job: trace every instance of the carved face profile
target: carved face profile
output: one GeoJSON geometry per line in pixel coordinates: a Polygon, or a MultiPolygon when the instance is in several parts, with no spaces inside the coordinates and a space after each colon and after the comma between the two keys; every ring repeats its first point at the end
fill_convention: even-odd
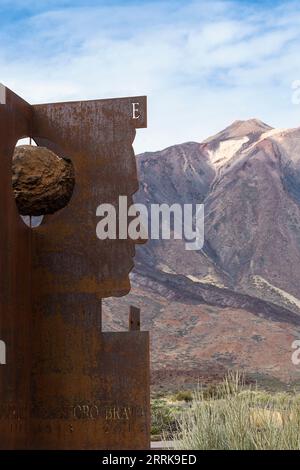
{"type": "MultiPolygon", "coordinates": [[[[99,240],[96,235],[97,218],[96,213],[97,207],[103,203],[111,203],[117,208],[119,195],[128,196],[128,205],[132,204],[132,196],[138,189],[138,182],[135,157],[132,145],[134,140],[136,123],[130,115],[133,105],[130,99],[106,100],[34,106],[33,125],[33,137],[37,144],[52,150],[57,154],[71,159],[75,170],[75,186],[72,198],[67,207],[52,216],[45,217],[43,224],[33,231],[34,260],[33,265],[34,292],[38,292],[39,298],[46,298],[45,304],[48,309],[63,301],[65,309],[81,306],[83,310],[95,307],[95,302],[102,297],[126,295],[130,289],[129,274],[133,267],[133,257],[135,253],[135,243],[131,240],[99,240]]],[[[139,105],[141,110],[145,108],[144,102],[139,105]]]]}
{"type": "Polygon", "coordinates": [[[129,274],[133,266],[134,242],[130,240],[99,240],[96,234],[97,218],[96,213],[98,205],[109,202],[117,207],[119,195],[128,196],[128,206],[132,201],[132,195],[138,190],[138,182],[135,157],[132,146],[137,128],[146,126],[146,97],[140,97],[37,105],[31,106],[8,89],[2,86],[1,103],[2,134],[1,147],[2,191],[3,237],[8,246],[15,242],[16,250],[3,249],[3,274],[8,266],[18,266],[24,257],[24,272],[18,273],[24,287],[24,297],[14,294],[3,276],[2,297],[10,297],[6,305],[7,316],[17,301],[19,305],[31,304],[34,311],[62,315],[71,321],[88,315],[96,320],[100,309],[99,300],[104,297],[125,295],[130,289],[129,274]],[[25,228],[17,213],[11,185],[11,160],[15,144],[19,139],[30,135],[40,145],[54,151],[57,155],[71,159],[75,173],[75,186],[71,200],[65,208],[51,216],[46,216],[40,226],[32,230],[25,228]],[[9,223],[5,214],[9,214],[9,223]]]}

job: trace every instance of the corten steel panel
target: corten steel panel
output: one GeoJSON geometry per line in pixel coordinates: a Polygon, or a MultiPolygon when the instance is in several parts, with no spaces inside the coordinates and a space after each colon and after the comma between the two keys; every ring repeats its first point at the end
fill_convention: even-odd
{"type": "Polygon", "coordinates": [[[11,160],[16,142],[30,133],[31,109],[29,105],[10,91],[1,86],[0,123],[0,339],[6,342],[7,352],[7,365],[0,365],[0,446],[6,448],[23,447],[28,435],[30,348],[30,326],[31,308],[30,293],[31,285],[30,280],[31,272],[30,231],[26,229],[18,214],[12,188],[11,160]]]}
{"type": "Polygon", "coordinates": [[[1,334],[8,347],[8,365],[0,367],[1,379],[1,400],[0,447],[5,448],[144,448],[149,445],[149,346],[147,333],[135,332],[107,334],[101,333],[101,297],[125,295],[130,288],[128,275],[133,266],[134,244],[127,240],[99,241],[96,236],[96,208],[100,203],[109,202],[117,206],[118,195],[128,195],[129,205],[138,185],[134,153],[132,147],[136,127],[146,127],[146,97],[141,97],[30,106],[7,90],[7,104],[1,106],[1,245],[1,334]],[[72,159],[75,169],[76,184],[72,199],[66,208],[52,216],[46,218],[41,226],[33,230],[25,227],[17,214],[11,187],[11,158],[16,140],[29,134],[38,143],[72,159]],[[136,409],[143,410],[142,414],[131,415],[131,420],[125,426],[121,418],[114,434],[108,433],[102,419],[75,419],[68,413],[78,402],[103,409],[100,405],[120,403],[133,408],[130,394],[134,397],[136,409]],[[105,361],[109,364],[119,363],[119,367],[107,368],[105,361]]]}
{"type": "Polygon", "coordinates": [[[60,362],[51,364],[46,361],[36,364],[33,395],[32,400],[34,407],[32,411],[32,449],[146,449],[150,447],[149,378],[149,340],[147,332],[98,333],[92,329],[88,332],[82,330],[80,324],[69,333],[65,341],[55,345],[57,358],[52,355],[51,344],[53,335],[50,318],[48,328],[45,321],[40,339],[40,343],[46,342],[46,347],[42,345],[45,355],[60,362]],[[73,347],[74,343],[82,352],[82,357],[78,358],[78,351],[73,347]],[[65,356],[65,360],[61,362],[61,356],[65,356]]]}
{"type": "Polygon", "coordinates": [[[94,311],[98,298],[123,295],[129,292],[130,286],[128,275],[132,268],[135,251],[134,243],[129,240],[105,240],[100,242],[96,236],[96,225],[100,219],[96,217],[96,209],[102,203],[110,203],[117,207],[119,195],[128,196],[128,204],[132,204],[132,196],[138,189],[138,181],[135,157],[132,145],[136,132],[135,127],[145,122],[146,110],[146,97],[130,98],[69,103],[63,103],[34,106],[32,134],[36,142],[53,150],[59,155],[71,158],[75,171],[75,189],[71,200],[66,208],[47,218],[45,223],[33,232],[33,243],[36,253],[34,263],[34,290],[39,290],[39,298],[46,295],[49,306],[49,296],[56,296],[55,304],[59,295],[69,295],[68,305],[82,303],[76,294],[83,293],[85,305],[89,296],[94,311]],[[132,119],[132,103],[140,103],[141,122],[137,119],[132,119]]]}

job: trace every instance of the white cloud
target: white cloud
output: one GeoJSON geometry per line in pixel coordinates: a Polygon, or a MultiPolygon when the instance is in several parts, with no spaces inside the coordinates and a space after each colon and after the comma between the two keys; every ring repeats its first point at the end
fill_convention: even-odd
{"type": "MultiPolygon", "coordinates": [[[[48,8],[10,22],[0,30],[0,80],[31,102],[100,98],[147,94],[149,98],[149,128],[137,132],[136,151],[152,150],[188,140],[199,140],[237,119],[256,117],[279,127],[296,126],[300,120],[300,107],[292,105],[290,84],[300,77],[299,55],[300,29],[300,6],[292,1],[279,6],[261,5],[254,8],[247,2],[167,1],[161,2],[122,2],[120,6],[115,2],[101,6],[99,2],[86,2],[80,7],[73,6],[83,2],[72,2],[73,7],[59,7],[63,2],[47,1],[48,8]]],[[[20,7],[26,3],[18,1],[20,7]]]]}

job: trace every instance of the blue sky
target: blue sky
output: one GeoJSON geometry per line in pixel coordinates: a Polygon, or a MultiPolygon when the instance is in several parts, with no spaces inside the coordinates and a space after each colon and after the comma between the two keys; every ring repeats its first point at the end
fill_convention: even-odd
{"type": "Polygon", "coordinates": [[[234,120],[256,117],[275,127],[300,127],[300,106],[292,103],[292,83],[300,79],[300,1],[219,1],[215,0],[115,1],[75,0],[71,1],[39,0],[0,1],[0,81],[33,103],[52,101],[114,97],[147,94],[149,101],[149,118],[148,129],[138,131],[135,146],[137,152],[160,149],[172,144],[188,141],[199,141],[227,126],[234,120]]]}

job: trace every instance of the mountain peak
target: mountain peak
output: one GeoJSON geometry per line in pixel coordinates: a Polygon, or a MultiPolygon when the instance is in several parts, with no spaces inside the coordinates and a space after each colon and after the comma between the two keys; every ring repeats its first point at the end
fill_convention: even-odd
{"type": "Polygon", "coordinates": [[[203,141],[205,143],[209,143],[213,141],[222,141],[232,139],[241,138],[255,134],[257,136],[271,130],[273,128],[257,118],[252,118],[247,120],[237,120],[223,130],[217,134],[203,141]]]}

